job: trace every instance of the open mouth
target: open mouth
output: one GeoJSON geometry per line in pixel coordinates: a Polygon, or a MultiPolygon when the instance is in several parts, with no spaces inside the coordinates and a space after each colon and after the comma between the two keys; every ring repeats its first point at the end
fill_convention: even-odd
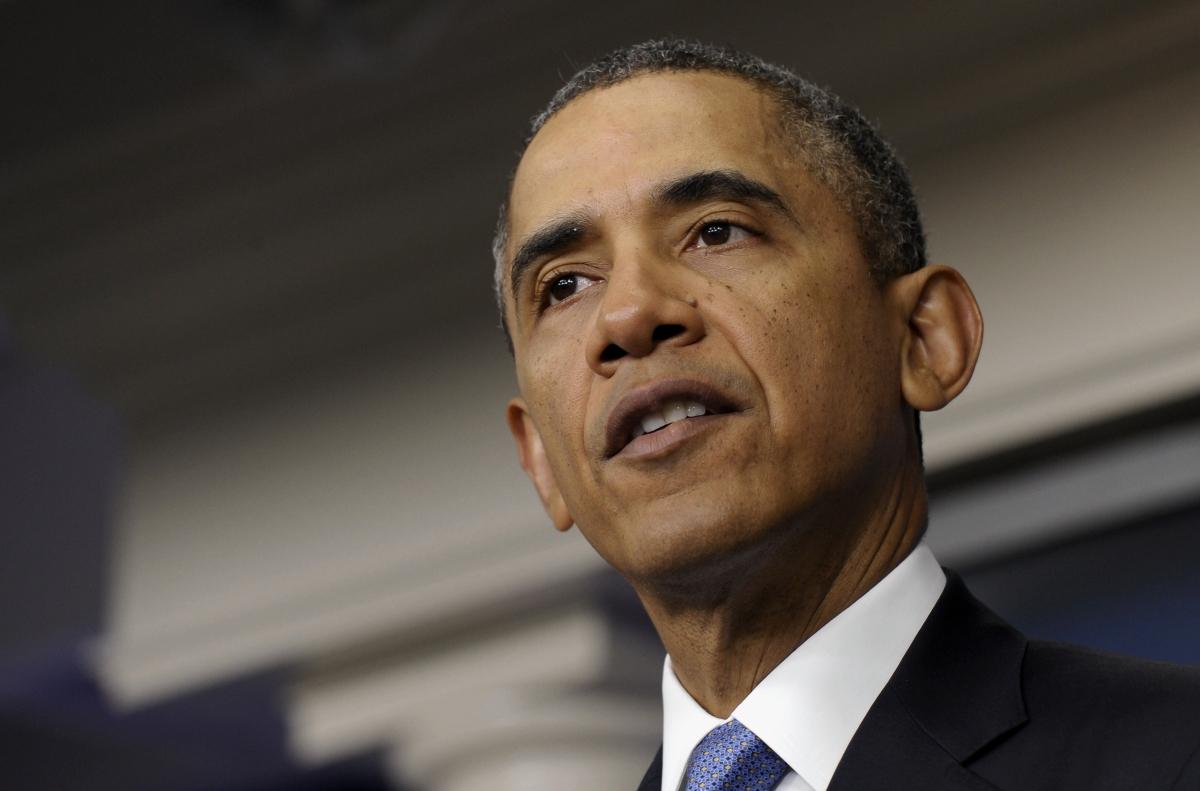
{"type": "Polygon", "coordinates": [[[608,459],[621,452],[638,438],[664,431],[667,427],[680,422],[737,411],[737,405],[730,399],[709,385],[692,381],[668,381],[632,391],[620,400],[609,417],[605,455],[608,459]]]}
{"type": "Polygon", "coordinates": [[[633,427],[631,439],[635,439],[639,436],[657,431],[672,423],[691,418],[699,417],[709,413],[707,408],[700,401],[690,400],[673,400],[664,404],[661,409],[651,411],[641,416],[640,423],[633,427]]]}

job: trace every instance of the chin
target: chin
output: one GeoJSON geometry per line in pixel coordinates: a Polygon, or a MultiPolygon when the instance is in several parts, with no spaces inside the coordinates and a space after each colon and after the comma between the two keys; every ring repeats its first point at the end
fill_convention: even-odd
{"type": "Polygon", "coordinates": [[[693,595],[698,587],[716,592],[725,587],[729,580],[744,573],[748,565],[754,565],[755,557],[768,549],[777,524],[756,513],[738,513],[724,502],[719,505],[694,502],[688,508],[675,506],[632,523],[640,526],[636,534],[629,537],[618,556],[603,556],[636,587],[642,586],[687,591],[693,595]]]}

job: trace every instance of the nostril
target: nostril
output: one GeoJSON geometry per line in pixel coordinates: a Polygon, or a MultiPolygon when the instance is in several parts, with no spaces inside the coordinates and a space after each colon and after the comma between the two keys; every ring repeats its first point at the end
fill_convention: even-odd
{"type": "Polygon", "coordinates": [[[616,344],[609,343],[601,353],[600,358],[601,362],[609,362],[617,360],[626,355],[626,351],[616,344]]]}
{"type": "Polygon", "coordinates": [[[653,331],[652,336],[653,342],[658,343],[674,337],[684,332],[685,328],[681,325],[677,324],[665,324],[657,326],[653,331]]]}

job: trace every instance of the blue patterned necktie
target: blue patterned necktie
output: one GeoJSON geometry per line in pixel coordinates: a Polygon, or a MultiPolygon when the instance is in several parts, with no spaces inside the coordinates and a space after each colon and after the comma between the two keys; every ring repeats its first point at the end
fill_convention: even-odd
{"type": "Polygon", "coordinates": [[[751,731],[735,719],[721,725],[710,731],[693,751],[688,765],[685,791],[770,791],[790,771],[790,767],[768,746],[751,731]]]}

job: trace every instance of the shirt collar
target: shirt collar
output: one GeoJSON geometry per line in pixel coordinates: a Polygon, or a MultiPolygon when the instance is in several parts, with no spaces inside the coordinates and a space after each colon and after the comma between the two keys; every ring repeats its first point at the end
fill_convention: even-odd
{"type": "MultiPolygon", "coordinates": [[[[945,576],[929,548],[921,543],[894,569],[867,592],[800,645],[761,681],[731,714],[766,743],[816,791],[825,791],[855,731],[895,670],[944,588],[945,576]]],[[[680,785],[692,750],[711,729],[726,721],[708,714],[685,690],[674,675],[669,655],[664,662],[663,683],[664,724],[662,790],[675,791],[680,785]]]]}

